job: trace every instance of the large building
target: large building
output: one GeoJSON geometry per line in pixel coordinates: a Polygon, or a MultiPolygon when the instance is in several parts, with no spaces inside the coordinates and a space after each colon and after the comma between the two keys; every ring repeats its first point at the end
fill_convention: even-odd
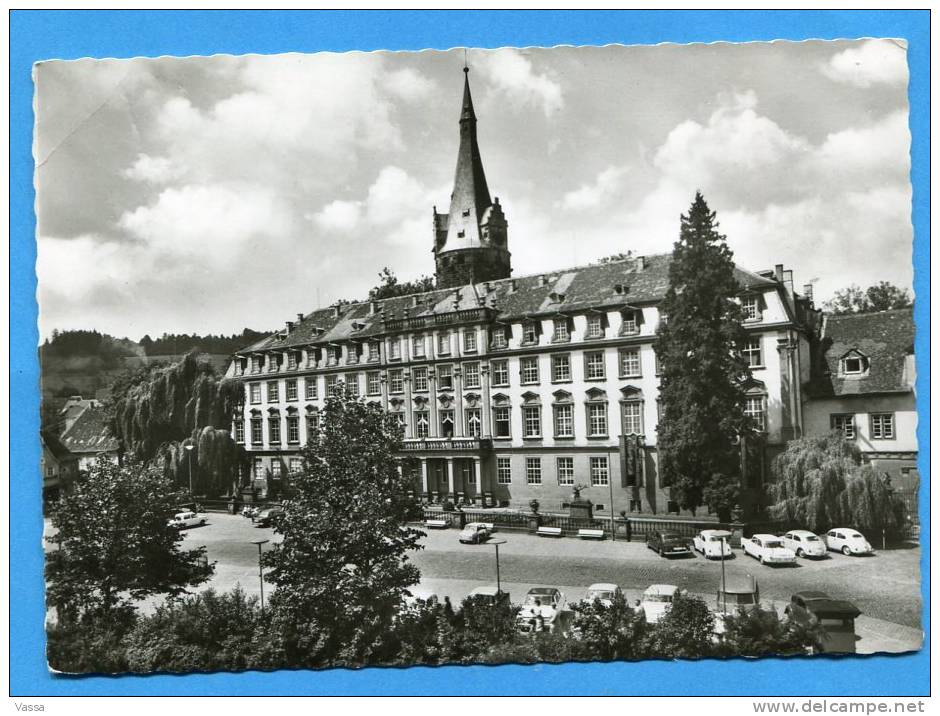
{"type": "MultiPolygon", "coordinates": [[[[583,484],[598,513],[678,511],[657,470],[658,377],[653,345],[659,318],[657,307],[667,290],[670,255],[632,256],[527,276],[512,277],[506,219],[498,199],[491,200],[483,169],[469,84],[465,78],[456,176],[448,214],[433,213],[433,244],[438,290],[368,302],[341,304],[295,317],[282,331],[236,353],[228,374],[244,383],[245,403],[232,434],[250,453],[256,480],[282,479],[300,467],[300,453],[326,397],[340,382],[392,413],[404,426],[406,466],[414,466],[415,489],[430,497],[522,507],[535,497],[545,509],[557,508],[570,499],[573,485],[583,484]]],[[[744,491],[752,498],[765,477],[768,456],[804,431],[804,402],[800,387],[810,379],[812,303],[794,292],[792,274],[779,265],[768,271],[736,270],[750,340],[745,350],[755,378],[748,388],[747,411],[763,428],[762,458],[748,461],[744,491]]]]}

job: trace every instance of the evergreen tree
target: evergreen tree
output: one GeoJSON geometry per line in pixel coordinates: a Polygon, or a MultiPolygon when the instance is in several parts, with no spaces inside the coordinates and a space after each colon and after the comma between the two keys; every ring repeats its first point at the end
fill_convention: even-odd
{"type": "Polygon", "coordinates": [[[660,364],[660,393],[662,416],[658,430],[658,447],[663,484],[671,485],[671,494],[681,507],[695,511],[709,497],[718,502],[712,506],[726,513],[735,496],[740,470],[738,437],[748,429],[749,422],[743,412],[744,388],[751,373],[740,351],[747,337],[742,326],[743,314],[735,298],[742,290],[735,279],[733,258],[711,210],[698,192],[688,214],[681,217],[681,230],[669,271],[669,287],[660,308],[661,321],[655,348],[660,364]]]}

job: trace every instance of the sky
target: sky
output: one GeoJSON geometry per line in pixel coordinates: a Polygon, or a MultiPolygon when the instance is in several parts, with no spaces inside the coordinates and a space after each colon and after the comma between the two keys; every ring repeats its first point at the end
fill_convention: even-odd
{"type": "MultiPolygon", "coordinates": [[[[432,207],[447,212],[456,159],[464,50],[415,52],[333,53],[43,62],[35,66],[39,333],[87,328],[134,339],[166,332],[207,334],[276,329],[299,314],[341,299],[363,299],[386,265],[403,281],[434,273],[432,207]]],[[[679,220],[699,189],[716,214],[737,263],[753,271],[784,264],[799,287],[812,282],[818,305],[840,288],[886,280],[909,289],[912,283],[912,241],[906,47],[895,40],[505,49],[467,51],[482,157],[490,190],[504,208],[515,276],[585,264],[615,253],[667,253],[678,238],[679,220]]]]}

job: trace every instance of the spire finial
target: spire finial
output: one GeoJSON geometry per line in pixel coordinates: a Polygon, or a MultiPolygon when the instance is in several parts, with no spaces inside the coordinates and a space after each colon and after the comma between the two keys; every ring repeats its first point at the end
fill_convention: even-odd
{"type": "Polygon", "coordinates": [[[467,50],[468,49],[464,48],[464,65],[463,70],[465,74],[469,73],[469,69],[467,59],[467,50]]]}

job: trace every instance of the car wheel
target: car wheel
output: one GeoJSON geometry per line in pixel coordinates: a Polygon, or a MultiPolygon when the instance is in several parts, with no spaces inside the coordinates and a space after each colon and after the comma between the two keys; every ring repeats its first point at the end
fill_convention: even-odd
{"type": "Polygon", "coordinates": [[[841,551],[843,555],[848,556],[850,556],[851,552],[849,547],[846,545],[847,546],[843,546],[841,551]]]}
{"type": "Polygon", "coordinates": [[[764,563],[764,559],[762,555],[761,554],[758,558],[759,563],[762,564],[764,563]]]}
{"type": "Polygon", "coordinates": [[[805,554],[803,549],[798,549],[796,552],[797,557],[799,557],[801,558],[805,557],[805,554]]]}
{"type": "Polygon", "coordinates": [[[663,557],[664,555],[663,549],[661,546],[658,550],[658,553],[660,557],[663,557]]]}

